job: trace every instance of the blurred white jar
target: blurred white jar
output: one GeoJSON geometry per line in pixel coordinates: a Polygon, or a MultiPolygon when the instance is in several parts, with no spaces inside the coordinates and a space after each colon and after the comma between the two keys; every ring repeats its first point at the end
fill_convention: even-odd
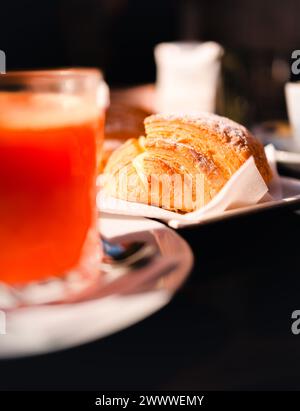
{"type": "Polygon", "coordinates": [[[300,150],[300,82],[290,82],[285,84],[285,95],[287,107],[289,121],[291,125],[293,132],[294,143],[295,149],[300,150]]]}
{"type": "Polygon", "coordinates": [[[157,68],[156,99],[156,110],[160,112],[185,113],[194,113],[201,111],[215,112],[216,106],[216,99],[220,76],[221,66],[221,58],[223,54],[223,48],[218,44],[214,42],[207,42],[203,43],[195,42],[175,42],[173,43],[164,43],[158,44],[155,48],[155,57],[157,68]]]}

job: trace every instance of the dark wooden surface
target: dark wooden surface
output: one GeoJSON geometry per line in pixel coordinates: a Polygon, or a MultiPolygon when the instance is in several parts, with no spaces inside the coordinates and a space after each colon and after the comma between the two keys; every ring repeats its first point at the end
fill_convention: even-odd
{"type": "Polygon", "coordinates": [[[101,390],[128,389],[135,390],[148,389],[300,389],[300,336],[294,336],[291,332],[291,312],[300,308],[300,272],[299,257],[300,215],[288,210],[278,210],[194,229],[182,230],[181,234],[190,242],[195,255],[195,267],[187,283],[168,306],[153,316],[134,326],[107,338],[76,348],[48,355],[0,362],[0,389],[88,389],[101,390]]]}

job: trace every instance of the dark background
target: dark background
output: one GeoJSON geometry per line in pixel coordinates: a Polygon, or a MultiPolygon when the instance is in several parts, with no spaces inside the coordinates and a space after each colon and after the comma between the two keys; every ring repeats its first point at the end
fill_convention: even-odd
{"type": "MultiPolygon", "coordinates": [[[[115,335],[71,350],[30,358],[0,362],[0,389],[129,389],[133,390],[144,389],[300,389],[300,337],[291,333],[291,312],[300,308],[299,234],[300,230],[300,216],[289,210],[284,210],[256,215],[180,232],[191,243],[195,256],[195,267],[186,285],[166,308],[145,321],[115,335]]],[[[247,122],[286,117],[283,86],[290,76],[290,59],[292,50],[300,48],[300,32],[299,28],[300,2],[295,0],[255,0],[249,1],[227,0],[189,0],[83,0],[21,1],[11,0],[0,5],[0,48],[6,52],[8,69],[68,66],[97,66],[103,68],[110,86],[117,87],[155,81],[155,67],[153,57],[153,47],[157,42],[189,39],[216,40],[226,48],[224,62],[224,82],[226,98],[238,100],[244,108],[247,122]]]]}
{"type": "Polygon", "coordinates": [[[228,106],[238,106],[240,110],[230,114],[238,119],[249,122],[286,117],[283,86],[290,76],[291,52],[300,48],[300,32],[299,28],[300,2],[296,0],[253,0],[249,1],[229,0],[50,0],[45,1],[29,0],[11,0],[1,3],[0,16],[0,48],[6,52],[8,69],[57,67],[62,66],[100,66],[105,72],[107,80],[112,87],[152,82],[155,80],[155,66],[153,56],[153,48],[158,42],[181,40],[215,40],[225,47],[226,53],[223,64],[224,76],[225,100],[228,106]]]}

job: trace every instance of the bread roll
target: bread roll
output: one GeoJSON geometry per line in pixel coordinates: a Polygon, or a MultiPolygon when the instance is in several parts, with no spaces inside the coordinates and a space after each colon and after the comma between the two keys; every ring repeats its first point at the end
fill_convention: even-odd
{"type": "Polygon", "coordinates": [[[174,211],[183,212],[191,212],[206,204],[217,194],[230,178],[250,156],[253,156],[257,167],[266,183],[270,182],[272,174],[266,158],[263,146],[256,140],[246,128],[226,118],[207,113],[203,113],[196,116],[185,116],[158,114],[147,117],[144,122],[145,126],[146,136],[138,139],[130,139],[112,154],[105,169],[106,179],[105,190],[109,195],[125,200],[150,204],[174,211]]]}

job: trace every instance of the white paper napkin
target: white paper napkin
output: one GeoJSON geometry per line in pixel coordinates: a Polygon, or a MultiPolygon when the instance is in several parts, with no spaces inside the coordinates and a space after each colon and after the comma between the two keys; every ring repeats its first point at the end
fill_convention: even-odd
{"type": "Polygon", "coordinates": [[[105,195],[105,191],[100,191],[97,200],[98,208],[103,212],[126,215],[148,217],[166,221],[171,227],[176,228],[181,226],[199,223],[205,219],[220,215],[225,211],[239,208],[273,200],[278,200],[282,198],[280,179],[276,170],[275,149],[271,144],[265,149],[268,160],[273,171],[274,178],[268,188],[256,166],[253,157],[250,157],[231,178],[216,196],[205,206],[193,212],[182,214],[162,209],[158,207],[139,203],[130,202],[110,197],[105,195]]]}

